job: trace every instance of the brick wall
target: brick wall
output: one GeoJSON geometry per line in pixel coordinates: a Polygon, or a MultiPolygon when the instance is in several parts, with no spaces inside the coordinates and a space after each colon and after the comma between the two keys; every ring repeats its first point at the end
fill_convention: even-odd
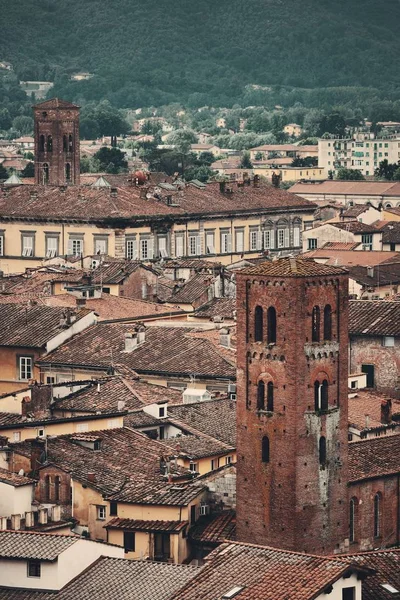
{"type": "Polygon", "coordinates": [[[383,337],[361,336],[353,336],[350,337],[350,373],[361,372],[362,364],[369,365],[374,365],[375,388],[380,392],[396,398],[400,398],[400,383],[399,379],[400,367],[400,338],[395,338],[395,347],[384,347],[382,344],[383,337]]]}
{"type": "MultiPolygon", "coordinates": [[[[237,456],[237,540],[270,545],[293,550],[326,554],[343,549],[348,527],[346,515],[347,497],[347,362],[348,280],[343,275],[328,279],[284,278],[261,278],[239,274],[237,278],[237,345],[238,349],[237,456]],[[257,305],[262,306],[265,314],[269,306],[275,306],[277,314],[277,339],[274,345],[254,341],[254,312],[257,305]],[[320,305],[322,315],[325,304],[332,306],[332,342],[311,344],[312,306],[320,305]],[[260,379],[274,382],[274,412],[257,412],[257,384],[260,379]],[[321,414],[314,411],[314,380],[326,378],[329,384],[329,411],[321,414]],[[319,463],[319,442],[321,435],[327,439],[327,462],[322,467],[319,463]],[[270,444],[270,461],[262,462],[262,438],[268,436],[270,444]]],[[[323,330],[323,316],[321,316],[321,334],[323,330]]]]}

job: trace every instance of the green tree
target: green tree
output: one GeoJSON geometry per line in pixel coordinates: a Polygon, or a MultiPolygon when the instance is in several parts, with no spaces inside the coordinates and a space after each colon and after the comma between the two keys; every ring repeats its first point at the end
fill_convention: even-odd
{"type": "Polygon", "coordinates": [[[8,178],[8,173],[6,168],[1,164],[0,165],[0,180],[4,180],[8,178]]]}
{"type": "Polygon", "coordinates": [[[161,131],[162,129],[162,125],[158,122],[156,121],[146,120],[143,124],[141,128],[141,133],[143,134],[150,135],[154,135],[161,131]]]}
{"type": "Polygon", "coordinates": [[[291,166],[296,167],[306,167],[304,168],[317,166],[318,162],[318,161],[317,157],[308,157],[300,158],[298,157],[293,159],[291,166]]]}
{"type": "Polygon", "coordinates": [[[21,132],[21,135],[27,135],[33,133],[34,122],[32,117],[24,116],[21,115],[14,118],[12,122],[12,127],[17,130],[21,132]]]}
{"type": "Polygon", "coordinates": [[[397,171],[400,166],[400,162],[396,164],[397,163],[389,163],[387,159],[380,162],[378,167],[375,171],[375,177],[384,179],[389,180],[393,180],[395,172],[397,171]]]}
{"type": "Polygon", "coordinates": [[[321,136],[325,133],[330,133],[337,137],[345,136],[345,129],[346,125],[344,117],[340,114],[336,112],[326,115],[322,119],[319,126],[319,135],[321,136]]]}
{"type": "Polygon", "coordinates": [[[116,173],[126,171],[128,166],[125,153],[117,148],[113,148],[103,147],[94,155],[94,159],[99,161],[99,166],[101,171],[106,171],[110,173],[116,173]]]}
{"type": "Polygon", "coordinates": [[[393,180],[400,181],[400,167],[398,167],[395,171],[393,175],[393,180]]]}
{"type": "Polygon", "coordinates": [[[6,108],[0,108],[0,130],[7,130],[11,127],[12,123],[11,116],[9,110],[6,108]]]}
{"type": "Polygon", "coordinates": [[[263,155],[262,152],[257,152],[255,155],[255,160],[259,161],[263,159],[263,155]]]}
{"type": "Polygon", "coordinates": [[[194,131],[187,129],[188,130],[183,129],[177,130],[168,136],[168,143],[174,145],[177,151],[184,155],[189,153],[192,144],[197,143],[197,136],[194,131]]]}
{"type": "Polygon", "coordinates": [[[364,180],[365,178],[360,170],[356,169],[339,168],[337,172],[336,177],[337,180],[364,180]]]}
{"type": "Polygon", "coordinates": [[[198,157],[198,162],[205,165],[210,166],[216,160],[214,155],[212,152],[204,151],[206,152],[201,152],[198,157]]]}
{"type": "Polygon", "coordinates": [[[252,163],[250,159],[250,154],[248,151],[244,151],[246,152],[243,152],[240,164],[239,163],[239,168],[244,169],[252,169],[253,167],[252,163]]]}
{"type": "Polygon", "coordinates": [[[28,162],[24,169],[22,170],[21,175],[22,178],[31,178],[35,176],[35,171],[34,162],[28,162]]]}
{"type": "Polygon", "coordinates": [[[213,176],[215,172],[206,165],[202,165],[197,167],[191,167],[185,170],[184,176],[185,180],[190,181],[196,179],[203,182],[207,182],[213,176]]]}

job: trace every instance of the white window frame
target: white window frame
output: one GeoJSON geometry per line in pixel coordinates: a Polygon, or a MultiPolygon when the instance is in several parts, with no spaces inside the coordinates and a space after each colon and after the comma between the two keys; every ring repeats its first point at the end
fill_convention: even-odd
{"type": "Polygon", "coordinates": [[[144,236],[140,238],[139,246],[140,254],[140,260],[151,260],[153,257],[153,238],[150,236],[144,236]]]}
{"type": "Polygon", "coordinates": [[[277,247],[280,248],[284,248],[285,246],[285,229],[283,228],[279,228],[277,231],[277,247]]]}
{"type": "Polygon", "coordinates": [[[27,381],[32,378],[33,368],[33,360],[31,356],[19,356],[18,360],[19,378],[20,381],[27,381]]]}
{"type": "Polygon", "coordinates": [[[201,253],[201,243],[200,234],[198,233],[191,233],[188,237],[188,255],[191,256],[199,256],[201,253]]]}
{"type": "Polygon", "coordinates": [[[251,229],[250,232],[250,250],[252,251],[256,251],[261,250],[261,232],[257,229],[251,229]]]}
{"type": "Polygon", "coordinates": [[[213,231],[206,231],[206,232],[205,236],[206,254],[215,254],[215,232],[213,231]]]}
{"type": "Polygon", "coordinates": [[[232,249],[232,240],[231,233],[228,231],[221,231],[221,254],[226,254],[231,253],[232,249]]]}
{"type": "Polygon", "coordinates": [[[0,256],[4,256],[4,233],[3,233],[1,234],[0,235],[0,256]]]}
{"type": "Polygon", "coordinates": [[[95,237],[94,240],[94,254],[97,255],[97,254],[102,255],[106,255],[108,251],[108,242],[107,238],[101,237],[95,237]],[[100,247],[103,246],[103,249],[100,247]]]}
{"type": "Polygon", "coordinates": [[[316,238],[308,238],[308,250],[312,250],[317,249],[318,245],[318,239],[316,238]]]}
{"type": "Polygon", "coordinates": [[[180,234],[175,234],[175,257],[179,258],[183,256],[184,256],[184,233],[178,233],[180,234]]]}
{"type": "Polygon", "coordinates": [[[297,224],[293,229],[293,243],[294,247],[299,247],[300,245],[300,228],[297,224]]]}
{"type": "Polygon", "coordinates": [[[101,505],[97,505],[96,510],[97,515],[96,513],[97,520],[105,520],[106,518],[106,506],[101,505]]]}
{"type": "Polygon", "coordinates": [[[137,249],[137,240],[136,236],[130,236],[126,238],[125,249],[125,255],[127,259],[131,260],[135,260],[138,258],[137,249]]]}
{"type": "Polygon", "coordinates": [[[14,430],[13,435],[13,442],[17,442],[21,441],[21,432],[19,431],[15,432],[14,430]]]}
{"type": "Polygon", "coordinates": [[[46,236],[46,258],[52,258],[58,255],[58,248],[59,240],[58,236],[46,236]]]}
{"type": "Polygon", "coordinates": [[[237,253],[243,253],[244,251],[244,229],[237,229],[235,232],[235,249],[237,253]]]}
{"type": "Polygon", "coordinates": [[[22,237],[22,256],[29,257],[30,257],[34,256],[33,252],[34,248],[34,241],[35,237],[32,233],[32,235],[27,234],[23,234],[22,237]]]}
{"type": "Polygon", "coordinates": [[[78,237],[70,236],[68,242],[68,255],[78,257],[83,255],[84,249],[84,242],[83,237],[78,237]]]}
{"type": "Polygon", "coordinates": [[[189,466],[189,470],[192,472],[197,472],[197,464],[198,463],[190,462],[189,466]]]}
{"type": "Polygon", "coordinates": [[[163,235],[165,236],[158,236],[157,242],[158,246],[158,255],[163,258],[167,258],[169,255],[167,247],[168,247],[168,243],[167,236],[163,235]]]}
{"type": "Polygon", "coordinates": [[[383,336],[382,342],[382,346],[385,347],[394,347],[395,345],[395,337],[393,336],[383,336]]]}

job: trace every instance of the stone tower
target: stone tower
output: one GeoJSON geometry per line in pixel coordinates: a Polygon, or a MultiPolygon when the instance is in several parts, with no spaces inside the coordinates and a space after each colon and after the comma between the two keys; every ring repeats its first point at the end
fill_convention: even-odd
{"type": "Polygon", "coordinates": [[[64,185],[79,184],[80,178],[79,118],[79,107],[63,100],[56,98],[37,104],[33,107],[34,113],[35,161],[35,183],[42,185],[64,185]]]}
{"type": "Polygon", "coordinates": [[[319,264],[309,259],[284,258],[266,262],[240,272],[237,277],[237,341],[238,357],[237,436],[237,540],[264,544],[294,551],[323,554],[345,551],[348,541],[348,505],[347,500],[348,464],[347,356],[348,312],[348,277],[345,269],[319,264]]]}

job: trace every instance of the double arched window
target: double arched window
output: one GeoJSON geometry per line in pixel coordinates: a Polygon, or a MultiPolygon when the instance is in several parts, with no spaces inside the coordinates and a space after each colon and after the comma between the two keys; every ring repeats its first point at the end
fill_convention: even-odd
{"type": "Polygon", "coordinates": [[[264,381],[260,381],[258,382],[257,393],[257,410],[264,410],[265,408],[265,386],[264,381]]]}
{"type": "Polygon", "coordinates": [[[315,411],[324,411],[328,410],[329,406],[329,400],[328,393],[329,385],[327,379],[324,379],[321,384],[317,379],[314,383],[314,405],[315,411]]]}
{"type": "Polygon", "coordinates": [[[71,181],[71,164],[69,163],[67,163],[65,167],[65,174],[66,180],[67,182],[71,181]]]}
{"type": "Polygon", "coordinates": [[[270,444],[268,436],[264,436],[262,439],[262,462],[267,463],[271,462],[270,461],[270,444]]]}
{"type": "Polygon", "coordinates": [[[57,504],[60,500],[61,494],[61,478],[60,476],[56,476],[54,482],[54,500],[57,504]]]}
{"type": "Polygon", "coordinates": [[[47,140],[47,152],[52,152],[53,148],[53,140],[51,135],[48,135],[47,140]]]}
{"type": "Polygon", "coordinates": [[[73,137],[71,133],[68,138],[68,152],[72,153],[73,151],[73,137]]]}
{"type": "Polygon", "coordinates": [[[47,183],[49,180],[49,165],[46,163],[44,163],[42,168],[43,176],[43,183],[47,183]]]}
{"type": "Polygon", "coordinates": [[[274,407],[274,386],[272,381],[268,382],[266,387],[264,381],[260,380],[257,387],[257,410],[261,411],[266,410],[273,413],[274,407]]]}

